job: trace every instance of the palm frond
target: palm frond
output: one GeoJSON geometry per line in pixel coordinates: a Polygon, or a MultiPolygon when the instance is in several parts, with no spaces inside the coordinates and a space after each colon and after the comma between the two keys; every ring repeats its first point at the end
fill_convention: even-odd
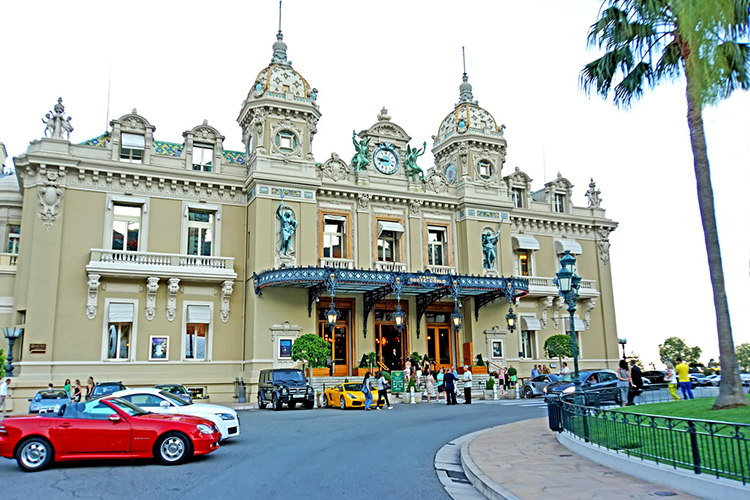
{"type": "Polygon", "coordinates": [[[740,89],[746,90],[750,89],[750,44],[744,44],[731,41],[727,41],[717,46],[717,61],[722,72],[724,86],[721,90],[721,97],[726,97],[735,90],[740,89]]]}
{"type": "Polygon", "coordinates": [[[601,57],[585,66],[580,75],[580,85],[586,92],[590,92],[593,87],[598,94],[606,98],[610,91],[613,82],[620,73],[628,74],[633,64],[633,58],[632,53],[628,47],[624,45],[606,53],[601,57]]]}
{"type": "Polygon", "coordinates": [[[633,68],[621,81],[615,88],[614,93],[614,101],[616,105],[621,106],[628,107],[632,100],[640,98],[644,92],[644,85],[647,83],[653,84],[654,80],[654,73],[650,64],[642,61],[633,68]]]}
{"type": "Polygon", "coordinates": [[[674,38],[671,43],[667,44],[663,49],[662,54],[655,67],[654,74],[655,79],[659,80],[664,77],[672,79],[679,77],[682,71],[681,62],[682,54],[679,42],[674,38]]]}

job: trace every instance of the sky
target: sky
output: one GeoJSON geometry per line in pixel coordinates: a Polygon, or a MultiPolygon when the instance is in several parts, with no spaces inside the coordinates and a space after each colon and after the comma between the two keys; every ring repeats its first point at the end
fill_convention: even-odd
{"type": "MultiPolygon", "coordinates": [[[[658,362],[658,344],[673,335],[703,349],[702,361],[719,357],[716,324],[687,126],[684,81],[663,85],[626,110],[580,90],[579,71],[599,54],[585,44],[588,28],[597,18],[599,0],[394,1],[284,0],[281,25],[292,66],[317,90],[322,117],[312,146],[317,162],[325,161],[334,150],[344,159],[352,155],[351,131],[370,128],[382,107],[411,135],[413,144],[427,143],[458,100],[462,73],[462,45],[475,99],[506,127],[507,155],[503,176],[518,167],[532,177],[535,191],[560,172],[574,184],[573,204],[586,207],[585,193],[594,178],[608,216],[620,224],[610,237],[618,336],[645,362],[658,362]]],[[[10,157],[21,155],[30,141],[44,136],[42,119],[61,96],[73,126],[72,143],[102,135],[108,122],[135,109],[156,127],[155,139],[182,143],[182,133],[207,120],[225,136],[224,149],[243,151],[237,119],[240,108],[258,73],[269,64],[279,21],[277,0],[253,0],[244,2],[144,1],[125,2],[11,2],[4,6],[0,30],[0,142],[4,142],[10,157]]],[[[745,91],[703,112],[726,282],[735,344],[750,342],[750,316],[746,304],[750,296],[750,204],[738,188],[750,185],[750,96],[745,91]]],[[[427,167],[433,160],[429,151],[420,162],[427,167]]]]}

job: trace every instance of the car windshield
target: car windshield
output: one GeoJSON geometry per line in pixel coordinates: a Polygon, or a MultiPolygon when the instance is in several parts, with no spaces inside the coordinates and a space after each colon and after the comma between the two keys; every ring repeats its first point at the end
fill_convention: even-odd
{"type": "Polygon", "coordinates": [[[570,373],[563,376],[558,379],[558,382],[565,383],[569,383],[573,382],[574,375],[571,373],[570,373]]]}
{"type": "Polygon", "coordinates": [[[560,377],[557,375],[553,374],[549,374],[545,376],[551,381],[549,382],[555,382],[559,381],[560,377]]]}
{"type": "Polygon", "coordinates": [[[182,386],[168,386],[166,387],[159,387],[163,390],[168,392],[172,394],[187,394],[187,393],[186,389],[182,386]]]}
{"type": "Polygon", "coordinates": [[[163,391],[159,391],[159,394],[170,401],[171,402],[178,406],[186,406],[190,404],[191,404],[169,392],[162,390],[163,391]]]}
{"type": "Polygon", "coordinates": [[[273,376],[275,382],[283,383],[286,382],[301,383],[305,383],[306,380],[301,370],[296,370],[294,371],[285,371],[275,372],[273,376]]]}
{"type": "Polygon", "coordinates": [[[66,399],[68,398],[67,393],[63,391],[45,391],[37,393],[36,400],[47,400],[66,399]]]}
{"type": "Polygon", "coordinates": [[[120,386],[110,385],[104,386],[96,386],[93,393],[99,396],[110,394],[118,391],[122,389],[120,386]]]}
{"type": "Polygon", "coordinates": [[[362,384],[352,383],[347,383],[349,384],[344,384],[344,391],[361,391],[362,389],[362,384]]]}
{"type": "Polygon", "coordinates": [[[106,400],[124,412],[128,415],[133,416],[139,416],[148,414],[149,412],[142,409],[126,400],[119,398],[115,398],[106,400]]]}

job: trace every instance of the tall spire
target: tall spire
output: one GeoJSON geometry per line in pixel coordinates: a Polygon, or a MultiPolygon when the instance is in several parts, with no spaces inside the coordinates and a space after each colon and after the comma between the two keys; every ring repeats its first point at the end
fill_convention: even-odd
{"type": "Polygon", "coordinates": [[[283,42],[283,35],[281,29],[281,12],[282,2],[283,1],[279,0],[279,30],[277,34],[277,41],[273,45],[273,54],[271,64],[292,65],[291,61],[287,61],[287,53],[286,55],[287,46],[285,42],[283,42]]]}
{"type": "Polygon", "coordinates": [[[459,102],[456,106],[466,103],[470,103],[477,104],[477,102],[473,100],[472,87],[470,83],[468,83],[468,77],[466,72],[465,55],[465,49],[462,45],[463,65],[463,78],[462,76],[463,83],[459,86],[460,94],[459,102]]]}

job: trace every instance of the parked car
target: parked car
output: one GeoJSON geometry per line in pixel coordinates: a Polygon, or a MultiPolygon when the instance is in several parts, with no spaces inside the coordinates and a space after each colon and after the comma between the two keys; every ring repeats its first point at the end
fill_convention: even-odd
{"type": "Polygon", "coordinates": [[[544,388],[550,384],[558,381],[560,376],[556,374],[543,374],[530,379],[526,379],[523,384],[522,393],[523,397],[528,398],[544,395],[544,388]]]}
{"type": "Polygon", "coordinates": [[[263,410],[269,403],[275,411],[281,410],[284,403],[292,410],[298,403],[302,403],[306,409],[312,409],[314,405],[315,390],[307,382],[301,369],[273,369],[271,370],[262,370],[259,376],[258,399],[258,407],[263,410]]]}
{"type": "Polygon", "coordinates": [[[665,387],[667,383],[664,378],[666,374],[666,370],[651,370],[642,372],[642,377],[650,381],[651,385],[653,385],[665,387]]]}
{"type": "Polygon", "coordinates": [[[16,460],[21,469],[28,472],[42,470],[53,462],[84,460],[156,458],[165,465],[176,465],[195,455],[208,454],[218,449],[221,436],[219,429],[210,421],[200,417],[149,413],[122,399],[108,397],[85,402],[62,405],[58,412],[29,416],[9,416],[0,423],[0,456],[16,460]]]}
{"type": "Polygon", "coordinates": [[[161,384],[159,385],[155,385],[154,387],[168,392],[182,399],[188,403],[192,403],[192,399],[190,394],[184,386],[180,384],[161,384]]]}
{"type": "Polygon", "coordinates": [[[165,390],[145,388],[143,389],[131,389],[115,392],[113,396],[121,398],[147,411],[158,413],[178,414],[199,416],[211,421],[217,425],[222,435],[223,440],[240,434],[240,425],[238,416],[236,411],[230,408],[218,405],[208,404],[197,404],[189,403],[165,390]]]}
{"type": "MultiPolygon", "coordinates": [[[[362,390],[362,383],[346,383],[325,389],[322,402],[323,408],[332,407],[338,407],[344,410],[348,408],[364,408],[365,396],[362,390]]],[[[377,388],[372,388],[373,401],[372,406],[375,407],[379,396],[377,388]]],[[[382,408],[384,403],[379,406],[382,408]]]]}
{"type": "Polygon", "coordinates": [[[117,382],[101,382],[96,384],[92,392],[92,397],[88,399],[100,398],[111,394],[115,392],[128,389],[121,381],[117,382]]]}
{"type": "MultiPolygon", "coordinates": [[[[582,389],[587,403],[598,399],[599,402],[610,401],[620,405],[622,403],[620,392],[617,386],[618,379],[616,373],[611,370],[598,370],[594,371],[585,371],[579,372],[580,376],[582,389]]],[[[546,395],[573,395],[575,392],[575,386],[573,382],[574,374],[570,373],[561,377],[558,381],[547,385],[543,390],[546,395]]]]}
{"type": "Polygon", "coordinates": [[[693,388],[697,386],[710,386],[711,384],[710,380],[704,374],[700,373],[690,373],[689,376],[691,381],[691,385],[693,388]]]}
{"type": "Polygon", "coordinates": [[[63,404],[69,404],[71,401],[67,393],[63,390],[43,390],[38,392],[34,397],[27,400],[31,402],[29,406],[29,414],[53,412],[58,412],[60,408],[63,404]]]}

